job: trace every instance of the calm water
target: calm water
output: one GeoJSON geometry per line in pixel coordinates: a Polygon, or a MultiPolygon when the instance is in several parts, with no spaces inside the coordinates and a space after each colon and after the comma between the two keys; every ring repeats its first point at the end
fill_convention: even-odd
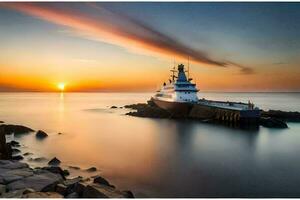
{"type": "MultiPolygon", "coordinates": [[[[152,95],[148,93],[144,94],[68,93],[63,95],[55,93],[0,93],[0,120],[10,123],[26,125],[36,130],[41,129],[49,133],[49,137],[43,141],[37,141],[33,133],[19,138],[24,145],[22,152],[34,152],[33,157],[43,156],[49,158],[56,156],[63,161],[63,166],[74,165],[83,168],[94,166],[99,169],[99,173],[108,178],[111,183],[122,189],[131,189],[138,197],[201,197],[218,196],[227,197],[246,196],[250,197],[281,196],[300,196],[300,124],[294,123],[289,123],[289,129],[279,130],[260,127],[257,131],[249,131],[185,120],[150,119],[133,117],[124,115],[128,110],[122,109],[108,109],[113,105],[122,106],[128,104],[146,101],[152,95]]],[[[211,99],[241,101],[247,102],[248,98],[263,109],[275,109],[300,111],[300,93],[205,93],[200,96],[211,99]]],[[[79,171],[78,174],[90,175],[79,171]]]]}

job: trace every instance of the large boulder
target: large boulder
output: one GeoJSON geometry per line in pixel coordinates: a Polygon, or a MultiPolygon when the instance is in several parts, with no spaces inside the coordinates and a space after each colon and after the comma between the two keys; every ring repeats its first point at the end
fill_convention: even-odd
{"type": "Polygon", "coordinates": [[[84,198],[125,198],[125,194],[122,192],[112,187],[104,185],[94,184],[90,184],[92,185],[87,185],[84,190],[82,196],[84,198]]]}
{"type": "Polygon", "coordinates": [[[34,170],[34,175],[26,177],[22,179],[12,182],[11,183],[7,185],[7,187],[10,191],[23,189],[26,188],[31,188],[35,190],[36,191],[55,191],[55,187],[58,183],[63,181],[63,179],[61,175],[60,174],[56,174],[49,172],[46,170],[36,170],[35,172],[34,170]]]}
{"type": "Polygon", "coordinates": [[[0,128],[2,127],[3,129],[5,134],[12,134],[14,133],[15,135],[28,133],[33,132],[34,132],[34,130],[25,126],[19,125],[2,124],[1,124],[0,127],[0,128]]]}
{"type": "Polygon", "coordinates": [[[96,172],[97,170],[97,168],[95,167],[91,167],[87,169],[84,171],[91,172],[96,172]]]}
{"type": "Polygon", "coordinates": [[[48,137],[48,134],[45,132],[41,130],[38,130],[36,134],[36,138],[39,139],[44,139],[44,138],[48,137]]]}

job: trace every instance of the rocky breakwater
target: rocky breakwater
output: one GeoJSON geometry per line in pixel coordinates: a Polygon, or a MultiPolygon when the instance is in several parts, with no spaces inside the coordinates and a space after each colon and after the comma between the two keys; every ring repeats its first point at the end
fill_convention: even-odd
{"type": "MultiPolygon", "coordinates": [[[[169,112],[158,107],[157,107],[151,100],[146,103],[141,103],[129,105],[125,105],[124,108],[132,109],[133,110],[125,114],[127,115],[140,117],[157,118],[181,118],[197,120],[204,122],[216,123],[217,121],[213,119],[214,117],[212,116],[208,118],[203,118],[203,116],[195,116],[195,112],[191,112],[188,116],[174,116],[170,113],[169,112]]],[[[270,110],[268,111],[263,111],[261,112],[261,116],[257,122],[258,124],[256,125],[261,125],[270,128],[288,128],[286,121],[287,122],[300,122],[300,113],[298,112],[290,112],[270,110]]]]}
{"type": "Polygon", "coordinates": [[[128,191],[121,191],[111,184],[104,178],[99,175],[84,179],[83,177],[68,178],[70,174],[68,170],[64,170],[59,166],[61,161],[56,157],[49,161],[47,166],[43,167],[31,168],[27,163],[16,160],[12,160],[13,156],[12,146],[17,147],[20,142],[13,141],[7,144],[5,134],[16,133],[17,129],[17,134],[27,132],[32,132],[33,130],[26,127],[15,125],[1,125],[0,128],[0,198],[133,198],[134,196],[132,192],[128,191]]]}

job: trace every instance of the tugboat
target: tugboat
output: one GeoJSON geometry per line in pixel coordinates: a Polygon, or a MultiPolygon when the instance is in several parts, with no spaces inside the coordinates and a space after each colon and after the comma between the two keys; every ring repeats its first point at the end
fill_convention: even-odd
{"type": "Polygon", "coordinates": [[[196,84],[192,83],[192,79],[186,76],[186,72],[188,72],[188,76],[190,71],[185,71],[183,64],[179,64],[177,70],[175,70],[175,67],[171,70],[172,74],[170,80],[169,78],[169,83],[164,83],[160,90],[156,92],[156,94],[152,97],[152,101],[159,107],[169,111],[174,114],[187,115],[192,108],[194,104],[197,104],[198,100],[197,92],[200,91],[196,88],[196,84]],[[177,76],[174,74],[177,73],[177,76]]]}

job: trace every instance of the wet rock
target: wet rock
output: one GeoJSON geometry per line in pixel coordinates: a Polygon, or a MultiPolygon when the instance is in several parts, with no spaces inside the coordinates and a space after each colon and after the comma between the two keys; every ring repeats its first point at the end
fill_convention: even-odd
{"type": "Polygon", "coordinates": [[[39,157],[35,158],[30,158],[29,161],[38,162],[43,162],[47,161],[47,159],[43,157],[39,157]]]}
{"type": "Polygon", "coordinates": [[[63,174],[65,177],[70,175],[70,172],[68,170],[64,169],[63,172],[63,174]]]}
{"type": "Polygon", "coordinates": [[[48,171],[56,174],[60,174],[64,179],[66,175],[66,172],[63,170],[58,166],[47,166],[49,167],[44,167],[41,169],[46,170],[48,171]]]}
{"type": "Polygon", "coordinates": [[[119,108],[116,106],[112,106],[109,108],[114,109],[119,108]]]}
{"type": "Polygon", "coordinates": [[[13,148],[12,149],[12,154],[19,154],[21,151],[19,149],[13,148]]]}
{"type": "Polygon", "coordinates": [[[14,125],[2,124],[1,126],[0,124],[0,128],[2,127],[4,129],[4,133],[7,134],[12,134],[14,133],[15,135],[28,133],[33,132],[34,132],[34,130],[25,126],[19,125],[14,125]]]}
{"type": "Polygon", "coordinates": [[[27,188],[31,188],[35,190],[36,191],[54,191],[57,184],[63,180],[61,175],[52,173],[47,171],[48,170],[38,170],[33,172],[35,173],[31,176],[26,177],[8,184],[7,187],[10,191],[23,189],[27,188]]]}
{"type": "Polygon", "coordinates": [[[13,141],[10,142],[10,145],[13,147],[20,147],[20,146],[19,142],[13,140],[13,141]]]}
{"type": "Polygon", "coordinates": [[[283,121],[275,118],[267,117],[261,117],[259,120],[260,125],[270,128],[288,128],[287,124],[283,121]]]}
{"type": "Polygon", "coordinates": [[[4,121],[0,121],[0,123],[4,123],[4,121]]]}
{"type": "Polygon", "coordinates": [[[19,162],[18,161],[8,160],[0,160],[0,170],[11,170],[16,169],[29,168],[28,164],[19,162]]]}
{"type": "Polygon", "coordinates": [[[70,169],[76,170],[80,170],[80,167],[74,166],[69,166],[70,169]]]}
{"type": "Polygon", "coordinates": [[[30,188],[26,188],[23,193],[24,194],[33,193],[31,192],[36,192],[34,189],[30,188]]]}
{"type": "Polygon", "coordinates": [[[1,196],[1,198],[21,198],[23,195],[24,189],[22,189],[20,190],[10,191],[6,193],[3,193],[1,196]]]}
{"type": "Polygon", "coordinates": [[[25,156],[33,155],[33,153],[27,152],[22,155],[25,156]]]}
{"type": "Polygon", "coordinates": [[[268,111],[262,111],[261,114],[262,117],[268,117],[275,118],[290,122],[300,122],[300,112],[288,112],[277,110],[270,110],[268,111]]]}
{"type": "Polygon", "coordinates": [[[82,179],[82,177],[76,177],[78,178],[68,179],[63,182],[64,186],[66,186],[66,190],[67,194],[69,194],[75,192],[79,193],[81,192],[82,194],[83,189],[79,186],[80,182],[82,179]]]}
{"type": "Polygon", "coordinates": [[[124,194],[125,198],[134,198],[134,194],[130,191],[128,190],[121,192],[124,194]]]}
{"type": "Polygon", "coordinates": [[[69,194],[65,197],[68,198],[74,198],[72,199],[76,198],[79,198],[79,195],[75,192],[73,192],[69,194]]]}
{"type": "Polygon", "coordinates": [[[67,187],[65,185],[61,184],[57,184],[56,187],[56,192],[64,196],[67,194],[67,187]]]}
{"type": "Polygon", "coordinates": [[[63,198],[63,196],[62,195],[55,192],[34,192],[30,193],[22,195],[22,198],[63,198]]]}
{"type": "Polygon", "coordinates": [[[88,184],[81,182],[79,182],[75,184],[74,187],[74,192],[76,192],[79,196],[83,196],[82,195],[85,189],[88,184]]]}
{"type": "Polygon", "coordinates": [[[6,185],[0,184],[0,195],[6,192],[6,185]]]}
{"type": "Polygon", "coordinates": [[[11,159],[12,155],[11,145],[6,143],[6,139],[4,130],[3,126],[2,129],[0,126],[0,159],[11,159]]]}
{"type": "Polygon", "coordinates": [[[94,183],[103,184],[101,185],[111,186],[109,182],[104,178],[100,176],[96,176],[93,181],[94,183]]]}
{"type": "Polygon", "coordinates": [[[126,113],[126,115],[141,117],[158,118],[169,118],[173,116],[168,112],[165,110],[158,107],[154,105],[145,104],[139,103],[140,104],[135,104],[123,106],[126,108],[128,108],[132,109],[137,111],[135,111],[126,113]]]}
{"type": "Polygon", "coordinates": [[[45,132],[41,130],[38,130],[36,134],[36,138],[40,139],[44,139],[44,138],[48,137],[48,134],[45,132]]]}
{"type": "Polygon", "coordinates": [[[121,191],[117,190],[114,188],[104,185],[94,184],[90,184],[92,185],[87,185],[84,190],[82,196],[84,198],[125,198],[125,196],[121,191]]]}
{"type": "Polygon", "coordinates": [[[58,135],[61,135],[63,133],[59,132],[58,135]]]}
{"type": "Polygon", "coordinates": [[[91,167],[85,170],[88,172],[96,172],[97,170],[97,168],[95,167],[91,167]]]}
{"type": "Polygon", "coordinates": [[[48,164],[48,165],[52,165],[55,166],[60,165],[61,161],[57,158],[55,157],[49,161],[48,164]]]}
{"type": "Polygon", "coordinates": [[[24,156],[18,155],[14,155],[16,156],[12,156],[12,160],[17,160],[17,161],[25,159],[22,157],[24,156]]]}

